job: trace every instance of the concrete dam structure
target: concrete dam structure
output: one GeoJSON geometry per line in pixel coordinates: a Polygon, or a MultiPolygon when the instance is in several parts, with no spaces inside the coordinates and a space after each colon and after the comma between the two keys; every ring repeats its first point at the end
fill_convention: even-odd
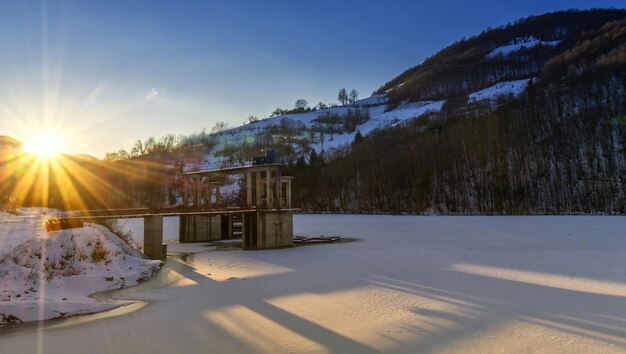
{"type": "Polygon", "coordinates": [[[291,176],[282,176],[281,171],[284,165],[272,163],[267,164],[239,166],[227,168],[209,168],[187,171],[181,174],[183,190],[183,206],[162,209],[144,208],[75,211],[71,217],[63,218],[49,218],[46,223],[49,230],[83,226],[81,222],[107,219],[144,218],[144,254],[151,259],[166,259],[166,248],[163,242],[163,217],[180,216],[179,242],[204,242],[229,239],[241,238],[243,250],[257,250],[289,247],[293,246],[293,210],[291,206],[291,176]],[[227,175],[243,175],[245,179],[245,205],[237,207],[228,207],[223,204],[220,181],[227,175]]]}

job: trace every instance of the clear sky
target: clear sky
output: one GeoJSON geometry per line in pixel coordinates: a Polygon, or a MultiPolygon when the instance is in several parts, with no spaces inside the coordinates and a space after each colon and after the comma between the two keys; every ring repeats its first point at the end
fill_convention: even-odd
{"type": "Polygon", "coordinates": [[[188,134],[205,128],[209,129],[219,120],[238,126],[250,115],[264,117],[277,107],[289,108],[300,97],[312,103],[335,101],[339,88],[357,89],[364,98],[388,80],[458,39],[478,34],[488,26],[494,27],[531,15],[571,8],[624,7],[624,1],[566,0],[560,1],[446,0],[424,1],[223,1],[88,1],[6,1],[0,1],[0,133],[27,140],[36,130],[52,129],[67,138],[69,152],[90,154],[101,158],[105,152],[130,147],[135,140],[172,133],[188,134]]]}

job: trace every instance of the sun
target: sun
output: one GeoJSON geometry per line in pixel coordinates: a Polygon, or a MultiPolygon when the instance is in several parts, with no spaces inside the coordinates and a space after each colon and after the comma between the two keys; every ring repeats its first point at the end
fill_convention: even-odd
{"type": "Polygon", "coordinates": [[[22,144],[22,150],[27,153],[35,155],[42,159],[52,159],[64,151],[66,147],[63,139],[57,134],[49,132],[44,132],[35,134],[22,144]]]}

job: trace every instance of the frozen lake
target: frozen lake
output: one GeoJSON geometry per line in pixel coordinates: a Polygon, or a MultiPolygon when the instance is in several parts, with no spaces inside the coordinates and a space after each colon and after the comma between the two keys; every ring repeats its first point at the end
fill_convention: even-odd
{"type": "MultiPolygon", "coordinates": [[[[169,243],[170,251],[191,253],[185,257],[170,257],[166,266],[156,278],[137,287],[116,292],[115,298],[146,300],[149,304],[135,311],[114,316],[51,321],[45,325],[26,325],[17,330],[0,331],[1,353],[47,352],[82,353],[137,353],[313,352],[354,353],[394,352],[496,353],[558,352],[603,353],[626,352],[626,217],[582,216],[483,217],[296,215],[294,222],[296,235],[339,235],[353,242],[263,251],[221,251],[207,245],[169,243]]],[[[168,240],[177,237],[177,219],[167,219],[165,227],[168,240]]],[[[125,225],[140,235],[141,221],[125,225]]]]}

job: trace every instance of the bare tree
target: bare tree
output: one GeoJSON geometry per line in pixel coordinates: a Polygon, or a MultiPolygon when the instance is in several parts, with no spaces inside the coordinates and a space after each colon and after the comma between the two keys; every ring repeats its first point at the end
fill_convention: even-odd
{"type": "Polygon", "coordinates": [[[128,159],[131,157],[129,153],[125,150],[121,149],[116,152],[106,153],[103,160],[108,162],[112,162],[122,160],[128,159]]]}
{"type": "Polygon", "coordinates": [[[282,109],[278,107],[271,113],[270,117],[271,116],[272,117],[281,115],[286,114],[287,110],[282,109]]]}
{"type": "Polygon", "coordinates": [[[129,153],[125,150],[124,149],[120,149],[117,153],[118,159],[120,160],[129,159],[131,157],[129,153]]]}
{"type": "Polygon", "coordinates": [[[157,142],[155,138],[153,137],[149,137],[144,143],[144,153],[148,154],[149,153],[153,152],[156,148],[157,146],[157,142]]]}
{"type": "Polygon", "coordinates": [[[248,117],[244,123],[244,124],[248,124],[258,122],[259,120],[259,118],[255,116],[252,116],[252,115],[248,117]]]}
{"type": "Polygon", "coordinates": [[[146,152],[145,146],[141,140],[137,140],[134,144],[131,150],[131,156],[135,157],[138,156],[144,155],[146,152]]]}
{"type": "Polygon", "coordinates": [[[226,122],[220,121],[216,123],[211,130],[212,135],[214,133],[216,133],[222,131],[228,128],[228,124],[226,122]]]}
{"type": "Polygon", "coordinates": [[[345,88],[341,88],[338,94],[338,101],[343,104],[346,104],[348,101],[348,96],[347,92],[345,88]]]}
{"type": "Polygon", "coordinates": [[[176,137],[174,134],[168,134],[162,138],[163,142],[163,146],[165,151],[170,152],[177,146],[176,137]]]}
{"type": "Polygon", "coordinates": [[[349,102],[352,103],[356,102],[358,99],[358,91],[356,89],[352,89],[349,94],[349,102]]]}
{"type": "Polygon", "coordinates": [[[308,106],[308,101],[304,99],[299,99],[295,101],[294,108],[297,110],[303,110],[307,108],[308,106]]]}

